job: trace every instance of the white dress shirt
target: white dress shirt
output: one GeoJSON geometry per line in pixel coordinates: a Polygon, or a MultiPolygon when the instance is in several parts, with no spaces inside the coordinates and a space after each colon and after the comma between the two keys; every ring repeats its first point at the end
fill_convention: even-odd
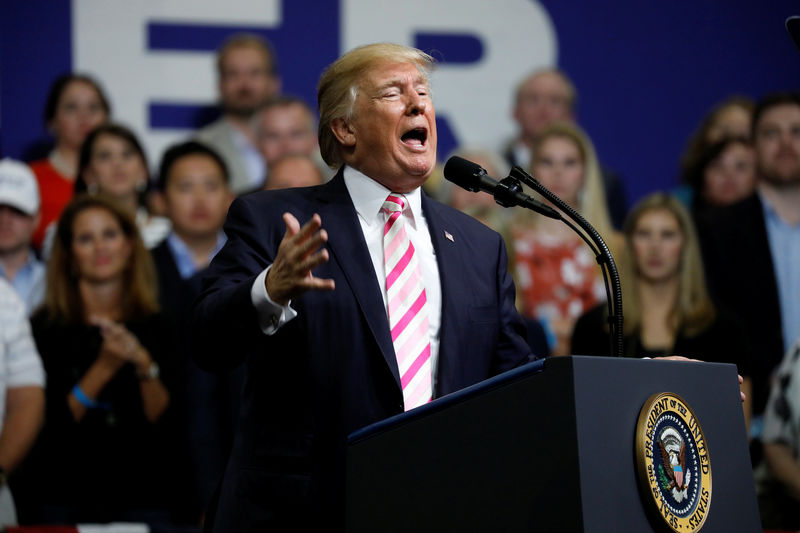
{"type": "MultiPolygon", "coordinates": [[[[417,255],[426,292],[429,320],[429,333],[431,348],[431,368],[436,372],[439,348],[439,337],[441,321],[441,286],[435,253],[427,224],[421,206],[421,192],[419,188],[406,194],[407,204],[403,211],[406,231],[415,249],[417,255]]],[[[387,216],[380,209],[391,191],[379,183],[353,168],[344,167],[344,181],[353,202],[381,291],[388,322],[388,310],[383,249],[383,231],[387,216]]],[[[269,266],[256,279],[251,290],[251,299],[258,313],[260,326],[264,334],[271,335],[282,325],[296,316],[296,312],[289,305],[282,307],[272,302],[264,285],[269,266]]],[[[321,224],[325,228],[325,219],[321,224]]],[[[301,225],[306,221],[300,221],[301,225]]]]}

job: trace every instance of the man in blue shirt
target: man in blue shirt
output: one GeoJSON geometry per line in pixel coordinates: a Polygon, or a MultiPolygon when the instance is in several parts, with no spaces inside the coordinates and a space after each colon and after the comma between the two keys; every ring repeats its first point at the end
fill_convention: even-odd
{"type": "Polygon", "coordinates": [[[238,412],[243,375],[242,369],[220,377],[204,372],[195,366],[186,350],[188,334],[186,320],[191,313],[192,302],[200,291],[200,275],[227,240],[222,228],[232,198],[227,167],[219,155],[205,144],[193,140],[169,147],[161,160],[158,185],[173,230],[152,252],[159,279],[159,298],[162,310],[175,322],[179,350],[175,359],[181,376],[178,392],[173,400],[172,416],[176,417],[176,427],[188,460],[183,467],[191,470],[185,475],[189,483],[182,502],[190,522],[196,522],[202,509],[208,503],[222,473],[232,442],[234,425],[238,412]]]}
{"type": "Polygon", "coordinates": [[[709,212],[698,220],[709,287],[721,305],[735,312],[743,322],[751,343],[753,355],[753,422],[751,426],[751,437],[758,438],[760,431],[759,415],[764,411],[772,375],[786,351],[800,335],[800,93],[778,93],[766,97],[756,105],[753,118],[753,140],[757,158],[757,188],[754,194],[734,205],[709,212]]]}
{"type": "Polygon", "coordinates": [[[31,246],[31,238],[39,220],[40,198],[37,182],[34,175],[28,166],[18,161],[6,158],[0,161],[0,276],[8,280],[25,304],[28,315],[43,301],[45,282],[45,267],[37,258],[31,246]]]}

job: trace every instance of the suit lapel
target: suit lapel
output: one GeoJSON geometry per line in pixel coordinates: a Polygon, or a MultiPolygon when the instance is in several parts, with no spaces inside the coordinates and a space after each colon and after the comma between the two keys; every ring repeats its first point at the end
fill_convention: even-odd
{"type": "Polygon", "coordinates": [[[340,267],[357,301],[382,354],[394,377],[398,387],[401,387],[398,367],[389,329],[389,325],[379,286],[355,208],[349,195],[341,169],[325,187],[321,188],[319,197],[320,207],[319,212],[323,225],[329,236],[327,245],[332,257],[340,267]]]}
{"type": "Polygon", "coordinates": [[[455,360],[459,340],[455,337],[451,338],[458,325],[453,322],[458,313],[452,312],[462,305],[458,283],[459,276],[452,275],[453,266],[463,264],[464,259],[456,240],[450,240],[447,236],[453,237],[454,228],[448,228],[446,221],[437,205],[422,194],[422,205],[437,260],[441,289],[441,322],[439,340],[439,352],[436,372],[439,377],[434,397],[439,397],[438,389],[443,382],[442,378],[445,373],[444,369],[455,360]]]}

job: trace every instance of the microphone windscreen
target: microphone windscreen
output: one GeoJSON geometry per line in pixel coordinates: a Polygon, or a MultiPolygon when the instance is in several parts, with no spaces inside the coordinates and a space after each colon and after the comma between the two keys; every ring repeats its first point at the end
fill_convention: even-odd
{"type": "Polygon", "coordinates": [[[480,189],[481,177],[486,175],[486,171],[479,165],[463,158],[456,156],[452,156],[447,161],[443,170],[445,178],[453,183],[469,190],[476,191],[480,189]]]}

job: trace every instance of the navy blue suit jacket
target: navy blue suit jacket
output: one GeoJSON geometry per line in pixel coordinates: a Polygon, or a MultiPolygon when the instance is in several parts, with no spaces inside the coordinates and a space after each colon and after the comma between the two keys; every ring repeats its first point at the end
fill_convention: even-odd
{"type": "MultiPolygon", "coordinates": [[[[230,208],[225,228],[229,240],[208,269],[205,288],[195,308],[194,338],[198,363],[210,369],[233,366],[246,357],[247,375],[238,432],[221,491],[216,518],[216,531],[261,531],[270,524],[298,526],[308,517],[323,521],[327,530],[342,528],[344,456],[347,435],[354,430],[403,411],[402,391],[382,295],[357,216],[340,171],[329,183],[318,187],[258,193],[238,198],[230,208]],[[249,294],[256,276],[273,261],[286,228],[280,216],[288,210],[303,224],[318,212],[329,235],[330,260],[313,272],[317,277],[334,279],[337,288],[330,292],[308,292],[291,303],[299,315],[268,337],[261,332],[249,294]]],[[[506,252],[500,236],[472,218],[423,196],[422,205],[437,258],[442,290],[442,317],[435,397],[443,396],[531,360],[532,356],[524,338],[525,329],[514,307],[514,286],[507,270],[506,252]]]]}

